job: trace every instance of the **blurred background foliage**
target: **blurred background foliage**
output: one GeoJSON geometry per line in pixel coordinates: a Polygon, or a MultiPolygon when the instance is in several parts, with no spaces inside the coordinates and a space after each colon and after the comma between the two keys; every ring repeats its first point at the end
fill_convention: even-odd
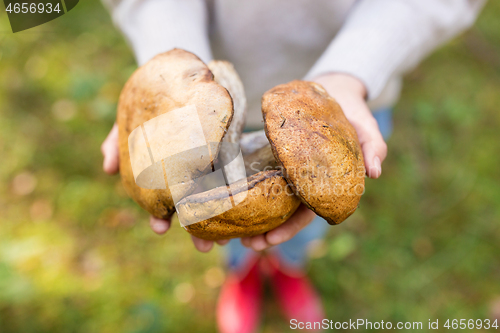
{"type": "MultiPolygon", "coordinates": [[[[0,332],[215,332],[214,309],[218,289],[224,278],[223,261],[217,248],[207,255],[195,252],[187,233],[176,224],[165,237],[155,236],[149,228],[146,214],[125,195],[118,176],[108,178],[101,170],[100,145],[112,125],[120,89],[136,67],[130,50],[98,0],[86,0],[79,3],[75,10],[50,23],[13,35],[3,8],[0,20],[0,332]]],[[[369,180],[360,208],[347,222],[331,229],[326,240],[311,245],[311,275],[325,302],[329,319],[341,321],[360,318],[376,321],[410,321],[455,318],[491,318],[500,304],[500,58],[500,1],[489,1],[474,28],[435,53],[406,77],[403,95],[395,110],[395,131],[388,143],[390,152],[381,180],[369,180]]],[[[267,296],[263,332],[285,332],[288,326],[271,297],[267,296]]]]}

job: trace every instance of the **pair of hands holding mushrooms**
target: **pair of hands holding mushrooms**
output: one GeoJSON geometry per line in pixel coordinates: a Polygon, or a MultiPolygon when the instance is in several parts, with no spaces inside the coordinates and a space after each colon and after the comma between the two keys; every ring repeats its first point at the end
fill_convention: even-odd
{"type": "MultiPolygon", "coordinates": [[[[386,158],[387,148],[380,132],[376,121],[372,115],[365,101],[366,90],[362,82],[355,78],[346,74],[332,73],[320,76],[313,80],[316,84],[300,81],[294,81],[288,84],[277,86],[265,94],[263,100],[263,110],[266,123],[266,135],[270,142],[273,149],[272,153],[282,168],[287,169],[286,156],[288,149],[280,150],[280,146],[294,138],[279,136],[281,132],[272,128],[273,119],[278,117],[278,128],[283,126],[286,117],[291,126],[307,119],[312,119],[313,123],[318,123],[329,131],[326,135],[321,133],[313,128],[309,130],[329,141],[341,142],[352,151],[359,149],[363,152],[353,159],[363,165],[369,178],[378,178],[381,174],[381,163],[386,158]],[[343,130],[344,125],[330,124],[337,122],[336,118],[332,118],[327,114],[325,119],[319,112],[325,112],[321,105],[331,105],[335,108],[336,103],[340,104],[339,113],[343,113],[355,131],[343,130]],[[304,118],[296,115],[301,113],[295,109],[302,104],[306,105],[303,113],[307,113],[308,105],[313,105],[318,108],[304,118]],[[288,115],[283,116],[283,108],[287,105],[294,111],[288,115]],[[297,90],[303,91],[303,97],[296,97],[291,95],[297,94],[297,90]],[[286,94],[290,94],[290,99],[286,99],[286,94]],[[342,135],[351,139],[346,139],[342,135]]],[[[202,91],[207,83],[217,85],[216,90],[222,86],[230,93],[230,119],[236,128],[238,107],[238,87],[242,86],[235,72],[228,71],[224,62],[214,62],[207,66],[195,56],[188,52],[176,49],[160,55],[137,70],[126,85],[120,98],[118,117],[118,124],[114,125],[101,147],[104,158],[103,168],[106,173],[114,174],[121,170],[123,180],[128,193],[144,208],[152,213],[150,220],[150,225],[153,231],[158,234],[165,234],[171,226],[171,219],[168,215],[173,213],[172,205],[165,211],[160,212],[147,203],[142,202],[138,197],[144,193],[135,183],[127,182],[125,169],[130,169],[128,161],[124,161],[124,156],[129,156],[127,146],[119,143],[127,140],[126,136],[137,126],[156,115],[170,111],[158,109],[151,114],[133,121],[135,109],[123,106],[140,103],[144,103],[144,93],[140,100],[129,100],[134,98],[130,92],[132,88],[137,95],[137,85],[143,85],[145,96],[156,96],[154,89],[162,89],[167,92],[184,87],[180,82],[173,82],[179,77],[190,77],[189,75],[178,75],[191,73],[197,74],[201,72],[210,74],[200,76],[199,82],[204,84],[190,85],[195,89],[202,91]],[[151,72],[160,77],[163,82],[171,77],[170,86],[158,87],[153,78],[149,87],[143,83],[152,76],[151,72]],[[180,64],[173,67],[179,73],[172,73],[172,64],[176,60],[180,64]],[[228,87],[227,81],[233,80],[232,86],[228,87]],[[224,75],[229,78],[224,85],[224,75]]],[[[325,209],[339,209],[337,204],[334,208],[331,203],[326,203],[328,208],[322,209],[306,201],[303,194],[295,193],[301,198],[289,204],[294,208],[286,207],[287,213],[281,218],[285,221],[272,224],[271,230],[259,229],[249,234],[241,233],[231,233],[215,231],[216,236],[197,231],[196,227],[209,229],[210,225],[202,221],[189,226],[185,229],[192,234],[192,240],[196,248],[202,252],[208,252],[213,246],[214,241],[221,245],[225,245],[230,238],[241,237],[242,244],[257,251],[261,251],[289,240],[312,221],[316,217],[316,213],[332,224],[340,223],[356,209],[359,197],[347,205],[355,205],[354,209],[346,207],[348,213],[337,215],[333,219],[325,209]]],[[[269,175],[271,171],[262,171],[256,175],[248,177],[248,184],[260,182],[258,174],[262,182],[272,180],[275,175],[269,175]],[[263,172],[269,173],[263,177],[263,172]]],[[[278,176],[284,184],[289,183],[295,191],[301,192],[301,185],[290,175],[286,175],[286,180],[280,173],[278,176]]],[[[230,124],[227,124],[227,130],[220,135],[221,142],[224,135],[230,136],[231,130],[230,124]]],[[[339,154],[339,147],[332,147],[326,154],[339,154]]],[[[155,201],[165,200],[164,195],[159,197],[155,196],[155,201]]],[[[351,171],[343,171],[343,178],[351,171]]],[[[326,158],[323,162],[331,164],[330,160],[326,158]]],[[[296,129],[291,129],[297,131],[304,131],[304,128],[296,129]]],[[[220,225],[221,220],[211,223],[220,225]]],[[[199,83],[195,76],[194,84],[199,83]]],[[[336,115],[337,118],[343,118],[343,115],[336,115]]],[[[327,184],[331,176],[326,173],[328,177],[327,184]]],[[[331,201],[332,197],[328,196],[327,200],[331,201]]],[[[199,109],[205,105],[197,105],[199,109]]],[[[217,107],[210,104],[211,109],[217,107]]],[[[338,165],[345,165],[345,158],[343,163],[338,165]]],[[[227,223],[227,218],[222,223],[227,223]]],[[[189,103],[197,103],[190,100],[189,103]]],[[[311,177],[316,178],[317,174],[311,177]]],[[[162,190],[152,190],[157,192],[162,190]]]]}

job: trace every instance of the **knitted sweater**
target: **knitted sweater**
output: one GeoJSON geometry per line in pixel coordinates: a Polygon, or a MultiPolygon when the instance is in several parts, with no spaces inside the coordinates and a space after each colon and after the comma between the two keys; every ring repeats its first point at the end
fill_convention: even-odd
{"type": "Polygon", "coordinates": [[[266,0],[103,0],[111,10],[114,22],[122,31],[133,48],[138,64],[142,65],[157,54],[178,47],[192,52],[206,62],[213,58],[227,60],[233,63],[241,77],[246,90],[249,107],[247,126],[253,128],[262,127],[262,116],[260,110],[260,99],[263,93],[276,85],[296,79],[311,79],[321,74],[333,72],[347,73],[360,79],[367,87],[369,104],[372,110],[393,105],[399,96],[402,74],[417,65],[419,61],[437,47],[473,24],[486,0],[266,0]]]}

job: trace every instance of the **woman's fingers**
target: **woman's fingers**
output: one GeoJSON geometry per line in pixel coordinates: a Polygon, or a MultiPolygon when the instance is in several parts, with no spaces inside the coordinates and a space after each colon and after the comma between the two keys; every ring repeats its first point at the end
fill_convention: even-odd
{"type": "Polygon", "coordinates": [[[250,247],[251,243],[251,237],[242,237],[240,240],[243,246],[248,247],[250,247]]]}
{"type": "Polygon", "coordinates": [[[167,232],[170,227],[171,223],[171,220],[160,219],[153,216],[150,216],[150,226],[151,228],[156,234],[161,235],[167,232]]]}
{"type": "Polygon", "coordinates": [[[257,236],[241,238],[241,243],[246,247],[251,248],[256,251],[262,251],[272,246],[280,244],[289,240],[294,237],[297,233],[305,227],[316,217],[315,213],[308,209],[305,205],[301,204],[297,211],[293,215],[291,218],[281,225],[265,234],[257,235],[257,236]]]}
{"type": "Polygon", "coordinates": [[[275,245],[280,244],[289,240],[295,236],[298,232],[311,223],[316,216],[316,214],[307,208],[305,205],[301,204],[295,213],[284,223],[278,227],[270,231],[266,235],[266,239],[267,243],[271,245],[275,245]]]}
{"type": "Polygon", "coordinates": [[[119,168],[119,161],[118,138],[118,127],[116,123],[115,123],[107,137],[101,146],[101,151],[104,157],[103,166],[104,171],[109,174],[114,174],[118,172],[119,168]]]}
{"type": "MultiPolygon", "coordinates": [[[[171,223],[171,219],[160,219],[150,215],[150,227],[156,234],[161,235],[166,233],[170,229],[171,223]]],[[[203,240],[194,236],[191,236],[194,245],[198,251],[203,252],[208,252],[212,249],[214,241],[203,240]]],[[[222,246],[227,244],[230,240],[218,240],[217,243],[222,246]]]]}
{"type": "Polygon", "coordinates": [[[216,243],[221,246],[223,246],[227,244],[227,242],[228,244],[230,240],[229,239],[226,239],[222,240],[217,240],[216,243]]]}
{"type": "Polygon", "coordinates": [[[266,249],[271,246],[267,242],[264,234],[259,235],[255,236],[254,236],[250,238],[250,246],[253,250],[258,252],[266,249]]]}
{"type": "Polygon", "coordinates": [[[355,128],[358,136],[363,153],[363,155],[365,162],[366,173],[371,178],[376,178],[380,177],[382,170],[381,164],[387,155],[387,146],[381,134],[377,123],[368,109],[367,108],[362,118],[349,119],[355,128]]]}
{"type": "Polygon", "coordinates": [[[330,73],[316,77],[315,81],[323,86],[331,96],[335,98],[340,105],[346,117],[356,130],[364,156],[366,172],[369,177],[374,178],[378,178],[381,174],[382,170],[381,165],[387,154],[387,146],[380,132],[378,125],[369,108],[365,100],[367,92],[363,82],[356,78],[347,74],[335,73],[330,73]]]}
{"type": "Polygon", "coordinates": [[[191,235],[192,240],[194,245],[198,251],[203,252],[208,252],[212,249],[213,245],[213,243],[215,242],[202,239],[196,237],[191,235]]]}
{"type": "Polygon", "coordinates": [[[252,248],[253,250],[258,252],[266,249],[271,246],[271,245],[267,243],[265,236],[265,235],[261,234],[256,236],[241,238],[241,244],[248,248],[252,248]]]}

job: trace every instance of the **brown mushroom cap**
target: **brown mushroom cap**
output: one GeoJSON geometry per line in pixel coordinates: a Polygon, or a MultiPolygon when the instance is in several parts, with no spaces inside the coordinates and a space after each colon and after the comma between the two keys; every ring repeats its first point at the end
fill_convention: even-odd
{"type": "Polygon", "coordinates": [[[262,99],[262,107],[265,123],[265,130],[275,157],[285,176],[305,205],[332,224],[339,224],[355,211],[364,190],[364,179],[365,173],[363,157],[355,130],[346,118],[339,105],[319,84],[302,81],[293,81],[275,87],[265,93],[262,99]]]}
{"type": "MultiPolygon", "coordinates": [[[[173,149],[182,152],[183,148],[176,138],[182,139],[189,132],[190,118],[184,125],[172,123],[162,127],[158,126],[154,138],[149,137],[145,144],[152,153],[152,161],[143,156],[133,156],[143,147],[135,148],[134,142],[130,142],[129,137],[132,132],[154,118],[180,109],[180,115],[176,118],[182,117],[182,108],[188,107],[196,112],[202,126],[204,138],[208,144],[208,153],[202,153],[195,159],[177,159],[167,166],[176,180],[185,177],[193,179],[211,171],[214,161],[218,154],[219,145],[229,126],[233,113],[232,101],[228,91],[213,80],[213,75],[206,65],[196,56],[184,50],[175,49],[157,56],[135,71],[124,87],[120,96],[117,117],[119,132],[120,170],[124,186],[129,195],[142,207],[156,217],[165,218],[171,215],[175,210],[171,192],[165,182],[165,164],[161,160],[162,156],[158,156],[173,149]],[[151,183],[151,188],[139,187],[136,183],[132,168],[131,156],[144,165],[151,165],[146,171],[146,181],[151,183]],[[170,133],[163,133],[165,128],[169,129],[170,133]]],[[[180,190],[187,193],[192,189],[189,184],[180,190]]]]}
{"type": "Polygon", "coordinates": [[[186,230],[196,237],[209,240],[216,240],[252,236],[262,234],[277,227],[283,223],[293,214],[300,204],[300,200],[295,196],[279,170],[269,170],[260,172],[230,186],[231,192],[229,201],[225,187],[219,187],[209,191],[188,196],[178,203],[177,208],[186,220],[192,218],[195,223],[187,225],[186,230]],[[217,216],[198,222],[196,214],[208,214],[217,216]]]}

